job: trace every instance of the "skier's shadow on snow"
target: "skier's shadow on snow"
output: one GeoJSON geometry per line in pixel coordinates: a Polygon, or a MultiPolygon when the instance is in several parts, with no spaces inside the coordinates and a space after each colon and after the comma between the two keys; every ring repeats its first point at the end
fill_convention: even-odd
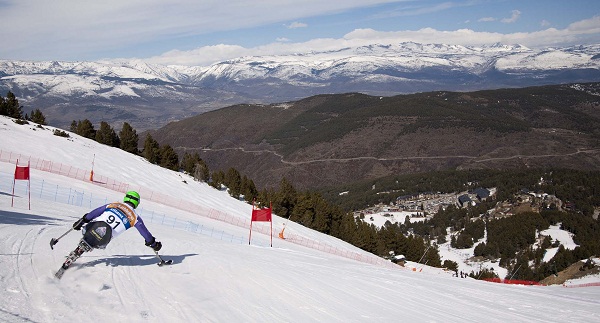
{"type": "Polygon", "coordinates": [[[9,211],[0,211],[0,224],[8,224],[12,225],[16,224],[21,225],[41,225],[56,224],[57,220],[58,219],[54,218],[43,216],[26,213],[13,212],[9,211]]]}
{"type": "MultiPolygon", "coordinates": [[[[160,261],[156,256],[150,255],[144,254],[146,255],[115,255],[105,258],[98,259],[91,261],[86,262],[81,264],[83,266],[90,266],[90,267],[98,265],[103,264],[107,266],[138,266],[155,265],[160,261]]],[[[182,263],[185,258],[192,256],[196,256],[199,254],[186,254],[182,255],[160,255],[165,261],[170,259],[173,260],[173,264],[177,264],[182,263]]]]}

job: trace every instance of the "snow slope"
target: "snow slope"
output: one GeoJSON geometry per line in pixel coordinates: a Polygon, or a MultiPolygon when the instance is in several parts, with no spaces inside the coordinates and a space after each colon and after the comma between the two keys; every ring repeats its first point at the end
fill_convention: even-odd
{"type": "MultiPolygon", "coordinates": [[[[207,213],[216,212],[240,219],[249,217],[251,206],[183,175],[151,165],[141,158],[74,135],[70,139],[54,136],[50,130],[18,125],[0,116],[0,258],[0,322],[74,322],[100,318],[107,322],[432,322],[596,322],[600,320],[600,287],[576,288],[504,285],[460,278],[427,267],[414,271],[384,262],[373,264],[275,238],[270,248],[268,235],[252,231],[252,245],[248,245],[248,228],[209,218],[207,213]],[[62,235],[77,218],[103,202],[120,199],[122,194],[100,185],[36,169],[31,170],[31,211],[27,207],[26,181],[17,181],[13,207],[11,207],[14,164],[16,157],[21,165],[28,156],[82,169],[91,169],[93,160],[95,178],[111,178],[126,182],[142,194],[141,213],[151,232],[164,244],[161,254],[175,263],[171,266],[158,268],[156,259],[135,229],[120,236],[105,249],[84,254],[59,282],[52,275],[77,243],[81,233],[69,233],[50,250],[49,241],[62,235]],[[176,200],[182,198],[197,205],[199,211],[183,211],[180,207],[152,201],[158,193],[176,200]]],[[[325,236],[290,222],[284,232],[352,253],[373,257],[339,240],[325,236]]],[[[284,221],[275,216],[274,229],[278,233],[284,221]]]]}

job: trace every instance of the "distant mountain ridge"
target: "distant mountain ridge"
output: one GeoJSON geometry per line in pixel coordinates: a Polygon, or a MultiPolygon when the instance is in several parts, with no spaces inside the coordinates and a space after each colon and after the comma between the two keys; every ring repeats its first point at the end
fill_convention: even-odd
{"type": "Polygon", "coordinates": [[[125,120],[141,129],[157,128],[172,120],[176,120],[237,103],[274,103],[300,99],[319,94],[356,92],[383,96],[439,90],[461,91],[594,81],[600,80],[600,45],[587,45],[562,48],[532,49],[523,46],[498,44],[481,47],[440,44],[423,44],[406,42],[397,44],[378,44],[319,52],[309,52],[290,55],[243,57],[215,63],[207,67],[167,66],[150,64],[140,60],[121,60],[89,62],[37,62],[0,60],[0,92],[13,91],[27,110],[38,108],[45,113],[50,124],[65,127],[73,120],[87,118],[96,124],[103,120],[118,126],[125,120]]]}

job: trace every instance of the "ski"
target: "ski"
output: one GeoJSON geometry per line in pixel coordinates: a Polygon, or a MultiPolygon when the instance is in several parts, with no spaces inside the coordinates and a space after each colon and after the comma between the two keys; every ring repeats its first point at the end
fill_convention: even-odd
{"type": "Polygon", "coordinates": [[[173,262],[174,261],[170,259],[168,260],[162,260],[158,263],[156,264],[159,266],[167,265],[171,265],[173,262]]]}
{"type": "Polygon", "coordinates": [[[65,271],[65,269],[61,267],[55,274],[55,278],[60,279],[61,279],[65,271]]]}
{"type": "Polygon", "coordinates": [[[67,257],[67,258],[58,271],[54,275],[57,279],[61,279],[65,271],[69,268],[71,264],[79,258],[84,252],[88,252],[92,250],[92,247],[82,239],[79,243],[75,250],[72,251],[67,257]]]}
{"type": "Polygon", "coordinates": [[[164,265],[171,265],[173,262],[173,260],[169,259],[170,260],[165,260],[159,255],[157,251],[155,251],[155,254],[159,261],[157,264],[160,268],[161,267],[164,265]]]}

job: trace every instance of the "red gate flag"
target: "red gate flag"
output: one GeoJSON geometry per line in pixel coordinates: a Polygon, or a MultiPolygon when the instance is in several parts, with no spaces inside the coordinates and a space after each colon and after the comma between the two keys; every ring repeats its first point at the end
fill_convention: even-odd
{"type": "Polygon", "coordinates": [[[14,205],[14,192],[16,181],[17,180],[27,180],[28,184],[27,188],[29,201],[29,211],[30,209],[30,165],[29,160],[27,166],[19,166],[18,164],[18,160],[17,158],[16,165],[13,183],[12,197],[11,206],[12,208],[14,205]]]}
{"type": "Polygon", "coordinates": [[[14,179],[17,180],[29,180],[29,165],[27,166],[18,166],[17,164],[15,171],[14,179]]]}
{"type": "Polygon", "coordinates": [[[265,209],[253,209],[252,212],[252,221],[266,222],[270,222],[272,219],[272,212],[271,208],[267,208],[265,209]]]}
{"type": "Polygon", "coordinates": [[[271,239],[271,248],[272,246],[272,203],[269,208],[265,208],[261,209],[256,207],[253,200],[253,206],[251,218],[250,228],[249,241],[249,245],[250,245],[252,229],[252,222],[256,221],[259,222],[270,222],[271,224],[271,235],[270,233],[271,239]]]}

